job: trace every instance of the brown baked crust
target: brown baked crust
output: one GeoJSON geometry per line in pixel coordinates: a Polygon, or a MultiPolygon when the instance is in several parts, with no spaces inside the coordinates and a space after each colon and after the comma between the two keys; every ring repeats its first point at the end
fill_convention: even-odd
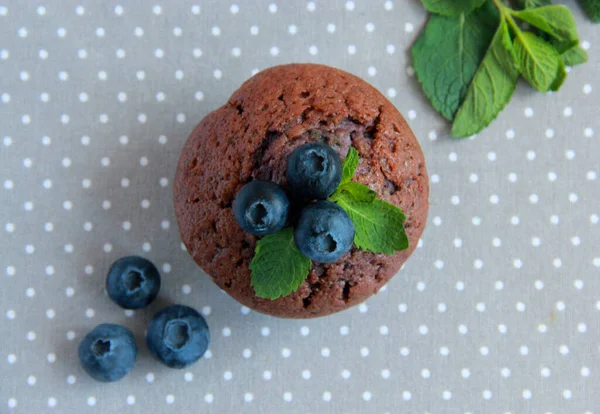
{"type": "Polygon", "coordinates": [[[243,304],[257,311],[280,317],[307,318],[327,315],[360,303],[380,289],[400,268],[414,250],[426,224],[429,187],[423,154],[417,141],[402,115],[381,93],[358,77],[331,67],[311,64],[289,64],[264,70],[245,82],[231,97],[225,105],[207,115],[192,132],[182,150],[174,183],[175,210],[183,242],[194,259],[219,287],[243,304]],[[326,265],[314,263],[308,278],[295,293],[274,301],[256,297],[250,284],[251,273],[248,267],[252,259],[257,238],[241,230],[234,217],[232,203],[236,194],[243,185],[252,179],[264,179],[276,181],[286,188],[285,168],[287,157],[296,146],[318,140],[324,141],[337,150],[343,160],[350,144],[360,153],[360,163],[353,180],[368,185],[383,199],[400,207],[408,217],[405,225],[411,248],[389,256],[360,250],[354,247],[338,262],[326,265]]]}

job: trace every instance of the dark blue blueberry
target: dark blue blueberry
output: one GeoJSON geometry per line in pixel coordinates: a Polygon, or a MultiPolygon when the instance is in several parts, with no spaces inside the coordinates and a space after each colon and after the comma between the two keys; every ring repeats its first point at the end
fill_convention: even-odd
{"type": "Polygon", "coordinates": [[[108,274],[106,284],[106,289],[108,294],[113,301],[123,308],[128,309],[137,309],[145,307],[153,301],[159,293],[161,282],[160,275],[156,267],[148,260],[138,256],[128,256],[117,260],[111,267],[108,274]]]}
{"type": "Polygon", "coordinates": [[[328,201],[319,201],[305,207],[301,212],[294,229],[294,240],[301,253],[312,260],[323,263],[332,263],[341,258],[352,246],[355,233],[353,222],[345,211],[335,203],[328,201]]]}
{"type": "Polygon", "coordinates": [[[322,143],[313,143],[303,145],[294,150],[288,158],[287,169],[286,175],[289,183],[294,192],[302,197],[310,199],[325,199],[335,191],[341,181],[342,171],[342,165],[339,157],[335,151],[327,145],[322,143]]]}
{"type": "Polygon", "coordinates": [[[210,340],[209,328],[204,318],[193,308],[182,305],[172,305],[162,310],[155,315],[148,326],[147,335],[147,345],[152,354],[165,365],[172,368],[183,368],[197,361],[207,350],[210,340]]]}
{"type": "Polygon", "coordinates": [[[285,225],[287,220],[290,203],[283,189],[276,184],[272,182],[256,180],[244,185],[237,195],[234,201],[234,206],[235,218],[244,231],[260,236],[274,233],[282,229],[285,225]]]}
{"type": "Polygon", "coordinates": [[[84,370],[93,378],[102,382],[111,382],[119,380],[127,374],[133,367],[135,363],[137,355],[137,346],[133,335],[130,330],[120,325],[112,324],[100,324],[86,335],[79,346],[78,353],[79,359],[84,370]]]}

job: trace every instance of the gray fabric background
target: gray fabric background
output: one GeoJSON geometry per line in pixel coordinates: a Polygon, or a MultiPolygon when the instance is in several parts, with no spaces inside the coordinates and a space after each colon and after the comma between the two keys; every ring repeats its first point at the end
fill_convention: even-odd
{"type": "Polygon", "coordinates": [[[523,84],[499,119],[473,140],[457,141],[448,138],[449,126],[425,101],[410,67],[408,49],[425,21],[426,14],[417,0],[291,1],[202,0],[190,1],[34,1],[0,0],[0,245],[0,412],[247,413],[598,413],[600,409],[600,261],[598,161],[600,125],[599,32],[570,0],[590,62],[573,70],[560,93],[542,95],[523,84]],[[196,122],[224,101],[254,71],[285,62],[319,62],[339,67],[366,79],[387,95],[408,120],[424,149],[431,179],[430,216],[420,247],[405,267],[382,292],[359,307],[327,318],[307,321],[279,320],[248,311],[217,289],[182,250],[172,208],[171,185],[179,149],[196,122]],[[206,315],[214,339],[204,360],[184,371],[166,369],[151,359],[144,345],[144,326],[154,312],[172,301],[194,306],[206,315]],[[76,346],[84,334],[100,322],[123,323],[134,331],[140,346],[140,360],[131,374],[117,384],[98,384],[85,375],[76,358],[76,346]],[[159,301],[146,310],[127,315],[104,296],[104,278],[111,261],[128,254],[146,255],[160,267],[165,282],[159,301]]]}

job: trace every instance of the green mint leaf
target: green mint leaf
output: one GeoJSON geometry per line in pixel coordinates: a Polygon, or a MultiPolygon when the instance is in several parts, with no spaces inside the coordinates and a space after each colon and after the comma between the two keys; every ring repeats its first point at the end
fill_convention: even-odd
{"type": "Polygon", "coordinates": [[[558,52],[547,42],[530,32],[521,32],[516,37],[514,41],[514,46],[517,63],[519,70],[522,75],[532,86],[540,91],[545,92],[550,90],[559,73],[560,67],[562,60],[558,52]]]}
{"type": "Polygon", "coordinates": [[[575,20],[571,12],[567,7],[560,5],[552,5],[548,6],[513,12],[510,14],[526,22],[552,37],[554,41],[553,44],[560,54],[576,46],[579,42],[575,20]]]}
{"type": "Polygon", "coordinates": [[[562,57],[560,57],[559,60],[559,66],[556,78],[555,79],[550,88],[551,91],[558,91],[565,81],[567,76],[566,66],[562,57]]]}
{"type": "Polygon", "coordinates": [[[579,0],[580,5],[588,16],[593,22],[600,23],[600,0],[579,0]]]}
{"type": "Polygon", "coordinates": [[[552,4],[552,0],[516,0],[515,3],[518,9],[527,9],[531,8],[547,6],[552,4]]]}
{"type": "Polygon", "coordinates": [[[257,242],[254,257],[249,267],[251,271],[251,285],[254,289],[256,296],[273,300],[296,291],[308,275],[312,264],[311,260],[302,255],[295,245],[293,235],[293,229],[289,227],[274,234],[265,236],[257,242]]]}
{"type": "Polygon", "coordinates": [[[464,13],[468,13],[482,6],[487,0],[421,0],[426,9],[432,13],[448,16],[455,16],[464,13]]]}
{"type": "Polygon", "coordinates": [[[341,192],[347,192],[358,201],[365,202],[372,202],[376,197],[376,193],[367,186],[363,184],[352,182],[351,182],[340,185],[338,188],[330,198],[331,201],[335,202],[340,196],[341,192]]]}
{"type": "Polygon", "coordinates": [[[350,146],[342,167],[342,176],[340,185],[345,183],[350,182],[358,165],[359,161],[358,151],[354,147],[350,146]]]}
{"type": "MultiPolygon", "coordinates": [[[[498,25],[498,11],[489,2],[469,15],[462,14],[452,17],[432,15],[425,29],[412,47],[413,67],[425,94],[437,111],[448,120],[453,120],[460,105],[493,37],[494,31],[498,25]]],[[[454,3],[463,3],[456,0],[454,3]]]]}
{"type": "Polygon", "coordinates": [[[588,54],[583,48],[579,47],[574,48],[569,50],[565,52],[562,56],[563,62],[564,60],[565,65],[569,66],[573,66],[577,65],[582,64],[588,61],[588,54]]]}
{"type": "Polygon", "coordinates": [[[358,248],[371,251],[377,253],[382,253],[390,255],[397,251],[409,248],[409,242],[403,224],[406,218],[402,210],[395,206],[379,199],[375,199],[370,202],[359,201],[350,193],[343,191],[337,195],[335,202],[346,211],[352,220],[355,228],[355,235],[354,242],[358,248]]]}
{"type": "Polygon", "coordinates": [[[519,72],[516,68],[512,43],[506,21],[502,19],[499,27],[483,60],[470,86],[463,102],[456,115],[452,128],[452,136],[457,138],[470,136],[480,131],[492,122],[509,101],[516,87],[519,72]]]}

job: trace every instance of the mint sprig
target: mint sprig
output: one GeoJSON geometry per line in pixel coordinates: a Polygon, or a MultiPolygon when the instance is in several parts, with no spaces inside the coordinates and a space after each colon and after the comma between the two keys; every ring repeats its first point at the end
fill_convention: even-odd
{"type": "Polygon", "coordinates": [[[252,273],[251,278],[251,285],[254,289],[256,296],[273,300],[296,291],[306,278],[312,265],[312,261],[300,253],[294,242],[292,226],[273,234],[265,236],[257,242],[253,259],[249,267],[252,273]]]}
{"type": "Polygon", "coordinates": [[[569,9],[561,5],[552,5],[550,0],[521,0],[510,2],[517,5],[517,9],[510,8],[507,1],[499,0],[478,1],[474,0],[421,0],[425,7],[433,14],[423,32],[412,47],[413,67],[424,92],[436,110],[453,123],[452,136],[457,138],[470,136],[479,132],[491,123],[508,103],[516,86],[519,75],[523,76],[533,87],[543,92],[559,90],[567,76],[566,65],[575,65],[587,61],[587,53],[578,46],[579,42],[575,21],[569,9]],[[529,30],[524,30],[524,23],[529,25],[529,30]]]}
{"type": "MultiPolygon", "coordinates": [[[[367,186],[359,183],[351,182],[342,183],[329,198],[345,210],[352,220],[355,228],[355,235],[354,242],[357,247],[364,250],[391,255],[396,251],[405,250],[410,246],[404,227],[405,216],[401,209],[392,204],[376,198],[376,193],[367,186]]],[[[357,163],[353,166],[354,159],[358,159],[358,151],[351,146],[344,164],[352,177],[356,169],[357,163]]]]}
{"type": "MultiPolygon", "coordinates": [[[[329,200],[336,203],[346,211],[352,220],[355,228],[354,244],[359,248],[377,253],[392,254],[396,251],[408,249],[409,243],[404,227],[405,216],[401,209],[376,197],[376,193],[365,185],[350,181],[354,175],[359,163],[358,151],[351,146],[342,167],[342,181],[329,200]]],[[[268,235],[257,241],[254,256],[249,267],[251,271],[251,284],[257,297],[274,300],[295,292],[305,280],[311,269],[312,261],[300,253],[294,241],[293,228],[289,227],[274,234],[268,235]]]]}

